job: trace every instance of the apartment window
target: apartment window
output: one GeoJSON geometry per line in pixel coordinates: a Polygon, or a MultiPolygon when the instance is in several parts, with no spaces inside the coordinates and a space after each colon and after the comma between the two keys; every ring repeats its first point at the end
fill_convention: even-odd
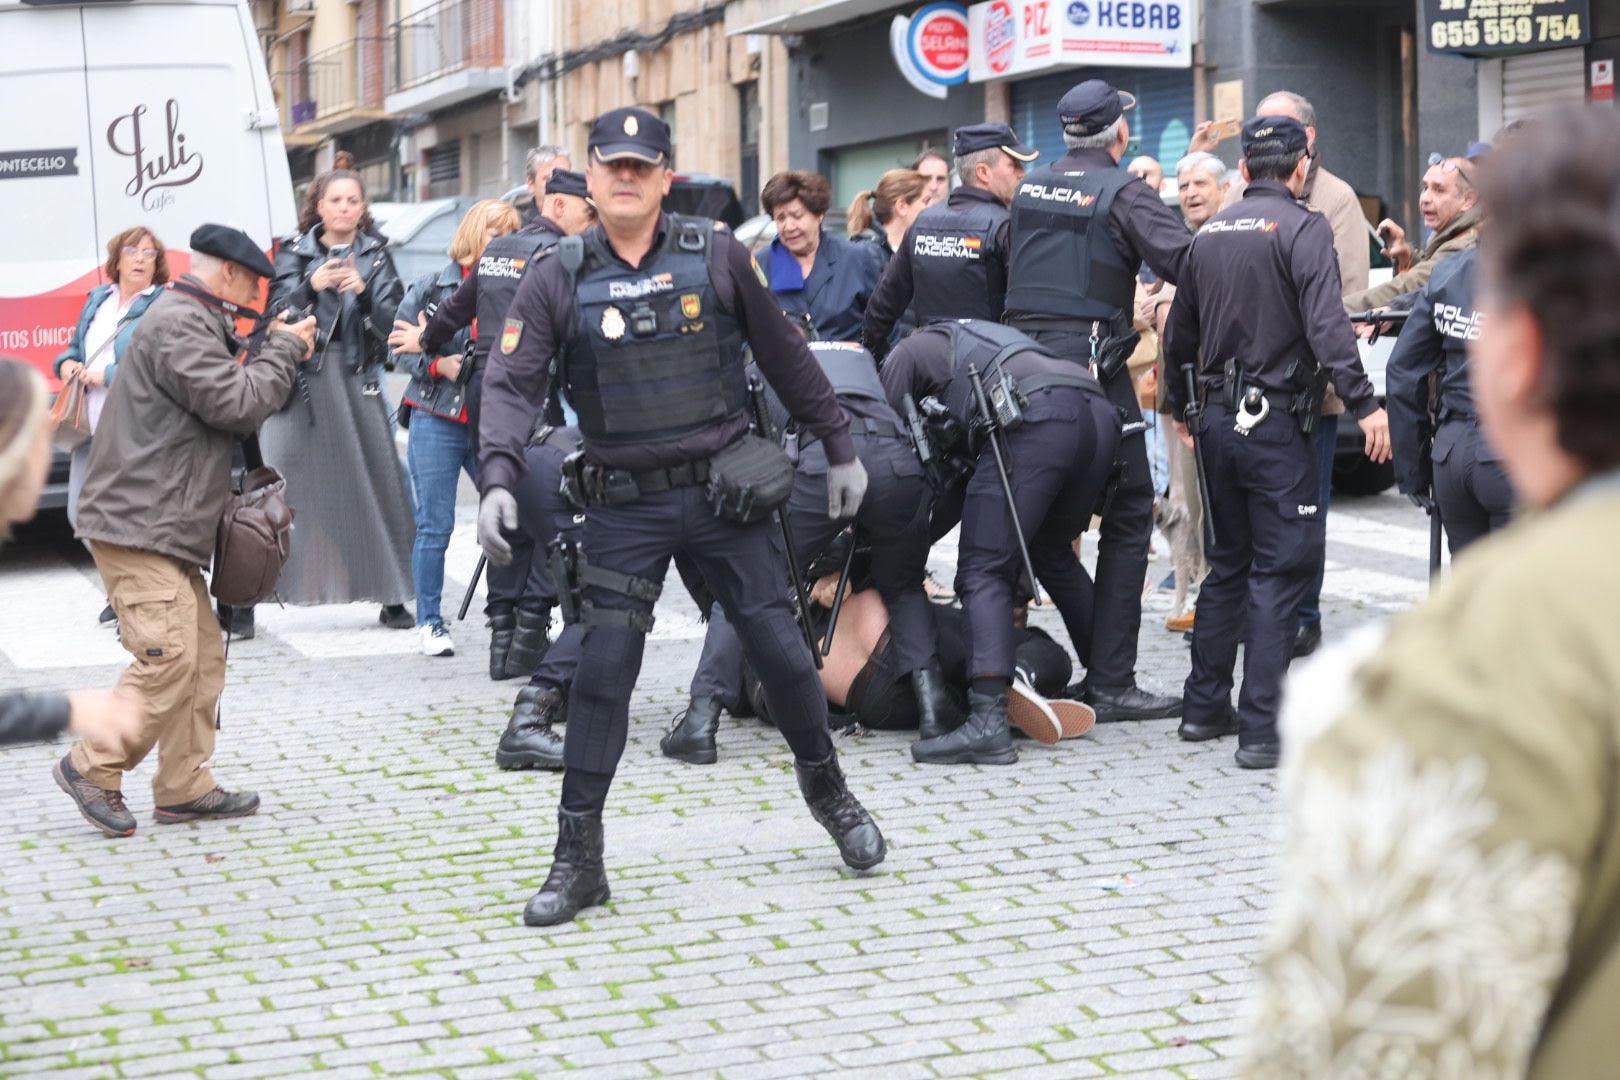
{"type": "Polygon", "coordinates": [[[455,197],[460,195],[461,171],[461,148],[459,139],[431,147],[426,151],[428,174],[428,198],[455,197]]]}
{"type": "Polygon", "coordinates": [[[758,201],[760,186],[760,165],[759,136],[761,119],[758,81],[751,81],[738,86],[740,128],[739,198],[746,216],[754,216],[759,212],[758,201]]]}

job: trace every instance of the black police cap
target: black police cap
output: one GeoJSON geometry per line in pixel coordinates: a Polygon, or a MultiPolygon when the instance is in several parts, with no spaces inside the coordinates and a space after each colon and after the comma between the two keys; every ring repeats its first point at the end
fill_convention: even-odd
{"type": "Polygon", "coordinates": [[[1274,115],[1257,117],[1245,123],[1241,135],[1243,157],[1285,157],[1307,151],[1309,142],[1305,127],[1292,117],[1274,115]]]}
{"type": "Polygon", "coordinates": [[[190,236],[189,245],[192,251],[239,264],[254,273],[266,278],[274,276],[274,267],[265,254],[245,232],[233,227],[217,224],[205,224],[198,227],[190,236]]]}
{"type": "Polygon", "coordinates": [[[588,139],[588,153],[592,160],[604,162],[632,159],[660,165],[668,165],[671,153],[670,129],[661,119],[646,110],[626,106],[600,115],[593,124],[588,139]]]}
{"type": "Polygon", "coordinates": [[[953,139],[953,153],[957,157],[989,149],[999,149],[1020,162],[1029,162],[1038,157],[1039,151],[1022,144],[1009,126],[1003,123],[981,123],[956,128],[953,139]]]}
{"type": "Polygon", "coordinates": [[[1136,103],[1135,95],[1117,90],[1104,80],[1092,79],[1079,83],[1062,96],[1058,104],[1058,114],[1061,125],[1066,129],[1074,129],[1081,135],[1097,134],[1115,122],[1126,109],[1133,108],[1136,103]]]}
{"type": "Polygon", "coordinates": [[[554,169],[548,178],[545,187],[545,194],[549,195],[556,194],[569,195],[587,199],[590,197],[585,176],[582,172],[560,169],[554,169]]]}

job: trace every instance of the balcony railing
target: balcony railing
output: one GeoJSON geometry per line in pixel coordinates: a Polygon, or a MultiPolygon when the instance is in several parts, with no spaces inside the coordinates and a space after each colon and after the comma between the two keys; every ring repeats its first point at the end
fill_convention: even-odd
{"type": "Polygon", "coordinates": [[[445,0],[411,14],[390,25],[387,88],[390,95],[467,68],[500,68],[506,64],[507,12],[508,0],[445,0]]]}
{"type": "Polygon", "coordinates": [[[383,105],[383,86],[379,71],[388,40],[378,37],[355,38],[311,55],[292,68],[275,73],[272,77],[280,96],[283,131],[290,131],[310,125],[321,125],[359,110],[381,112],[383,105]]]}

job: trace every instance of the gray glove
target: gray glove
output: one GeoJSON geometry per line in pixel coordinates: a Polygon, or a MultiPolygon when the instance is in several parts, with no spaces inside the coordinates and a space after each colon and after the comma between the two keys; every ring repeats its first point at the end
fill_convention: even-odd
{"type": "Polygon", "coordinates": [[[827,473],[828,513],[830,520],[840,520],[854,517],[861,505],[868,485],[868,475],[860,461],[856,459],[846,464],[830,465],[827,473]]]}
{"type": "Polygon", "coordinates": [[[506,566],[512,561],[513,555],[512,549],[502,532],[516,532],[519,527],[518,506],[512,494],[503,488],[493,488],[483,496],[479,509],[477,523],[477,534],[478,542],[490,561],[497,566],[506,566]]]}

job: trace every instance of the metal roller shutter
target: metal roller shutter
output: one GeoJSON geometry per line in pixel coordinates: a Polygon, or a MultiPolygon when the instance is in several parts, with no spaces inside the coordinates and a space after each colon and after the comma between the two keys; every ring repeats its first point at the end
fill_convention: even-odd
{"type": "Polygon", "coordinates": [[[1194,91],[1191,71],[1138,68],[1087,67],[1063,70],[1013,83],[1010,94],[1012,126],[1024,141],[1040,150],[1043,162],[1052,160],[1066,152],[1056,114],[1057,101],[1073,86],[1086,79],[1099,78],[1137,97],[1137,105],[1127,116],[1132,138],[1126,159],[1144,153],[1157,158],[1168,174],[1186,153],[1194,123],[1194,91]]]}
{"type": "Polygon", "coordinates": [[[1585,50],[1578,47],[1504,58],[1502,66],[1502,121],[1505,125],[1563,105],[1581,105],[1585,103],[1585,50]]]}

